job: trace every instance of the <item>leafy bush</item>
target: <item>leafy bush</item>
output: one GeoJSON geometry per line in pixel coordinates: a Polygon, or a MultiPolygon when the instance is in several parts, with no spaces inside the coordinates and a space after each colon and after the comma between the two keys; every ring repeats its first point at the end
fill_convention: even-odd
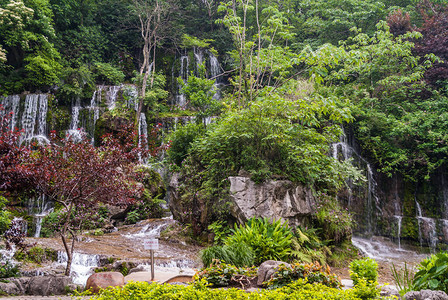
{"type": "Polygon", "coordinates": [[[282,222],[281,220],[271,221],[267,218],[253,218],[248,220],[246,224],[239,226],[235,225],[235,229],[232,230],[233,234],[226,239],[225,244],[228,245],[245,243],[253,249],[255,256],[255,264],[258,265],[267,260],[288,260],[291,252],[291,244],[293,233],[287,224],[282,222]]]}
{"type": "Polygon", "coordinates": [[[217,244],[222,244],[227,236],[230,234],[231,230],[223,221],[216,221],[214,222],[208,226],[208,228],[214,235],[214,243],[217,244]]]}
{"type": "Polygon", "coordinates": [[[51,261],[56,261],[57,259],[57,251],[54,250],[49,248],[43,248],[39,246],[34,246],[29,249],[25,251],[15,253],[14,258],[20,261],[24,261],[29,262],[40,264],[44,262],[51,261]]]}
{"type": "Polygon", "coordinates": [[[104,84],[117,85],[123,82],[125,76],[122,71],[108,63],[96,63],[94,66],[93,71],[95,78],[96,82],[104,84]]]}
{"type": "Polygon", "coordinates": [[[235,280],[236,277],[243,277],[249,280],[254,279],[257,275],[257,271],[255,267],[247,268],[239,268],[235,266],[228,264],[222,263],[216,259],[206,268],[201,269],[200,271],[195,274],[194,279],[196,282],[200,281],[204,279],[210,284],[215,287],[227,286],[232,283],[236,283],[235,280]]]}
{"type": "Polygon", "coordinates": [[[377,298],[380,294],[380,290],[377,286],[377,282],[369,282],[364,278],[359,278],[357,283],[354,288],[355,295],[360,298],[364,300],[369,299],[377,299],[377,298]]]}
{"type": "Polygon", "coordinates": [[[245,267],[254,265],[255,256],[252,248],[245,243],[231,243],[233,244],[220,246],[221,245],[216,245],[205,249],[200,252],[200,257],[204,265],[204,266],[208,266],[215,260],[219,260],[224,263],[233,265],[239,267],[245,267]]]}
{"type": "Polygon", "coordinates": [[[7,199],[5,197],[1,196],[0,196],[0,234],[3,234],[8,228],[11,222],[11,214],[6,208],[7,199]]]}
{"type": "Polygon", "coordinates": [[[143,300],[148,299],[155,300],[159,299],[206,300],[212,299],[217,300],[233,299],[248,300],[274,299],[279,300],[295,299],[296,300],[307,300],[311,299],[316,300],[361,300],[355,294],[355,290],[341,290],[332,288],[319,284],[309,284],[303,280],[299,280],[289,285],[275,290],[264,290],[257,292],[248,293],[243,290],[233,288],[227,289],[208,289],[206,281],[198,281],[194,284],[189,286],[160,284],[156,283],[138,282],[132,282],[122,287],[111,288],[102,290],[100,294],[94,299],[99,300],[107,300],[112,299],[119,300],[132,299],[136,297],[143,300]]]}
{"type": "Polygon", "coordinates": [[[335,274],[331,274],[329,266],[324,267],[318,263],[312,263],[308,264],[292,264],[290,268],[285,265],[280,265],[277,271],[272,275],[271,279],[263,283],[266,287],[273,289],[281,287],[291,283],[292,282],[301,279],[306,279],[307,283],[311,283],[312,284],[317,283],[333,288],[339,288],[342,286],[340,280],[335,274]]]}
{"type": "Polygon", "coordinates": [[[378,265],[374,259],[368,258],[355,260],[350,263],[350,276],[353,281],[355,286],[356,286],[361,279],[365,279],[367,282],[376,283],[378,275],[377,269],[378,265]]]}
{"type": "Polygon", "coordinates": [[[200,136],[204,134],[205,130],[203,124],[189,123],[185,125],[177,128],[170,136],[170,147],[167,152],[170,160],[172,162],[178,166],[181,166],[182,162],[187,156],[190,150],[192,143],[200,136]]]}
{"type": "Polygon", "coordinates": [[[0,265],[0,278],[6,278],[15,277],[19,277],[20,275],[20,271],[18,265],[16,265],[12,264],[9,260],[4,261],[6,262],[1,262],[0,265]]]}
{"type": "Polygon", "coordinates": [[[421,262],[418,266],[413,280],[412,289],[415,290],[429,289],[434,290],[440,290],[448,292],[448,252],[440,252],[440,253],[432,255],[421,262]]]}
{"type": "Polygon", "coordinates": [[[327,256],[331,255],[331,250],[327,247],[328,241],[322,241],[317,233],[317,229],[313,228],[304,229],[299,227],[297,227],[294,233],[294,236],[292,242],[292,249],[291,256],[297,260],[301,262],[312,263],[310,262],[318,261],[322,264],[325,264],[327,256]]]}
{"type": "Polygon", "coordinates": [[[321,228],[325,239],[332,240],[336,243],[340,243],[346,240],[350,240],[351,235],[352,233],[353,221],[352,217],[349,212],[343,209],[338,201],[335,197],[330,196],[323,193],[320,193],[318,198],[319,200],[315,217],[316,218],[320,228],[321,228]]]}

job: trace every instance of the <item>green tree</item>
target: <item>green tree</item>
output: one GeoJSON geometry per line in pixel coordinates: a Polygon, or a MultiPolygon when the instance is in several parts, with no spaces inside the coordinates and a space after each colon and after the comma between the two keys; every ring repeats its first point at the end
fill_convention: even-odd
{"type": "Polygon", "coordinates": [[[19,92],[26,88],[30,89],[39,88],[46,88],[58,82],[58,78],[61,67],[59,62],[60,55],[51,42],[54,38],[54,30],[52,24],[52,13],[47,0],[38,1],[36,0],[28,0],[24,2],[21,0],[16,1],[8,1],[0,6],[0,34],[4,37],[0,42],[0,46],[7,54],[6,67],[0,75],[0,80],[7,83],[0,88],[4,92],[19,92]],[[18,86],[12,82],[14,77],[22,77],[18,86]]]}

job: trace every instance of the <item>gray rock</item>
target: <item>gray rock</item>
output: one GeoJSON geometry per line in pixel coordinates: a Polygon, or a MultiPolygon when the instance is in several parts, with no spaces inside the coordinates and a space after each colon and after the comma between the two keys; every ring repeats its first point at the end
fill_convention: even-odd
{"type": "Polygon", "coordinates": [[[304,220],[311,216],[314,211],[315,199],[310,188],[295,184],[287,180],[270,180],[262,184],[257,184],[247,177],[236,176],[238,177],[229,177],[231,185],[230,190],[232,206],[232,214],[242,223],[253,217],[267,217],[273,219],[281,219],[288,222],[290,226],[296,226],[302,224],[304,220]]]}
{"type": "Polygon", "coordinates": [[[412,291],[405,294],[404,297],[405,300],[448,300],[448,296],[445,292],[441,291],[426,290],[423,290],[419,291],[412,291]]]}
{"type": "Polygon", "coordinates": [[[70,278],[67,276],[38,276],[30,278],[27,286],[26,293],[32,295],[48,296],[51,295],[62,295],[66,293],[66,286],[72,283],[70,278]]]}
{"type": "Polygon", "coordinates": [[[399,292],[396,286],[392,285],[386,285],[382,287],[380,292],[380,296],[386,297],[391,296],[397,296],[399,300],[400,296],[399,292]]]}
{"type": "Polygon", "coordinates": [[[11,295],[23,295],[23,290],[21,290],[12,282],[4,283],[6,282],[0,282],[0,289],[4,294],[11,295]]]}
{"type": "Polygon", "coordinates": [[[269,260],[264,262],[259,266],[257,276],[258,274],[257,283],[258,286],[262,286],[263,282],[264,282],[270,279],[273,274],[277,271],[280,265],[284,265],[288,267],[291,267],[291,265],[287,263],[280,261],[269,260]]]}

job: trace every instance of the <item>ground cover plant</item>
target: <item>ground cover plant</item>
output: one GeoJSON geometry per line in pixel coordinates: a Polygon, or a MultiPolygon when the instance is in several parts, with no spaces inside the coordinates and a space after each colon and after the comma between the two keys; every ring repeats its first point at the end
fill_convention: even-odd
{"type": "MultiPolygon", "coordinates": [[[[309,284],[304,280],[300,279],[295,282],[281,288],[273,290],[263,290],[249,293],[243,290],[234,288],[226,289],[212,289],[208,287],[205,281],[200,281],[192,285],[185,286],[164,284],[162,285],[155,283],[150,284],[145,282],[130,283],[125,286],[102,290],[98,296],[94,296],[93,299],[100,300],[108,300],[112,299],[116,300],[131,299],[182,299],[188,300],[215,299],[219,300],[230,299],[250,300],[273,299],[279,300],[283,299],[306,300],[310,299],[319,300],[350,300],[373,299],[375,298],[361,298],[356,295],[356,290],[351,289],[343,290],[328,287],[319,283],[309,284]]],[[[374,299],[389,299],[385,297],[378,297],[374,299]]]]}

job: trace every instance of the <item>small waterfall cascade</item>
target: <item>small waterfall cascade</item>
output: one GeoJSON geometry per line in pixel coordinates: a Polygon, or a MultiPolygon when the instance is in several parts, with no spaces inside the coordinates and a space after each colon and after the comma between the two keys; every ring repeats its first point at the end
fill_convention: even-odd
{"type": "MultiPolygon", "coordinates": [[[[142,148],[142,144],[145,143],[145,148],[148,149],[147,140],[148,142],[148,128],[145,114],[142,112],[140,115],[139,125],[138,130],[138,135],[139,137],[138,142],[138,146],[142,148]]],[[[141,159],[143,158],[139,157],[140,161],[144,163],[146,163],[141,159]]]]}
{"type": "Polygon", "coordinates": [[[437,234],[436,229],[436,220],[432,218],[423,217],[422,210],[420,204],[415,200],[418,225],[419,234],[418,232],[420,244],[423,248],[423,243],[425,238],[427,240],[432,253],[435,253],[438,242],[437,234]]]}
{"type": "MultiPolygon", "coordinates": [[[[179,60],[180,60],[180,65],[179,76],[184,83],[188,80],[189,64],[190,64],[189,57],[188,55],[182,55],[179,60]]],[[[181,94],[182,85],[178,82],[176,80],[177,86],[177,95],[175,95],[175,105],[177,105],[180,107],[185,107],[187,103],[186,102],[186,97],[182,92],[181,94]]]]}
{"type": "MultiPolygon", "coordinates": [[[[75,252],[73,255],[70,277],[72,277],[73,283],[78,284],[85,286],[86,283],[89,276],[94,273],[93,269],[100,266],[100,259],[99,255],[92,255],[79,253],[75,252]]],[[[58,256],[57,262],[61,264],[67,264],[67,255],[65,252],[59,251],[58,256]]]]}
{"type": "Polygon", "coordinates": [[[43,141],[47,142],[46,135],[46,121],[48,106],[48,94],[30,94],[26,95],[24,111],[23,111],[21,119],[21,127],[23,131],[21,141],[30,141],[35,137],[39,142],[43,141]]]}
{"type": "Polygon", "coordinates": [[[122,87],[121,85],[119,86],[110,86],[109,88],[105,89],[105,99],[109,110],[113,110],[116,106],[116,102],[118,97],[118,93],[122,87]]]}
{"type": "Polygon", "coordinates": [[[4,109],[3,113],[7,113],[11,112],[12,114],[10,120],[9,128],[12,130],[18,127],[18,119],[20,103],[20,96],[18,95],[9,95],[11,96],[0,97],[0,103],[3,107],[4,109]]]}
{"type": "Polygon", "coordinates": [[[80,111],[82,108],[79,97],[72,105],[72,111],[70,128],[67,132],[67,138],[71,138],[75,141],[78,141],[82,139],[81,134],[80,129],[81,131],[80,120],[80,111]]]}
{"type": "MultiPolygon", "coordinates": [[[[333,158],[344,161],[349,160],[353,160],[352,163],[356,164],[361,169],[365,171],[367,180],[366,203],[365,205],[367,214],[366,218],[367,226],[367,234],[372,235],[374,231],[373,217],[375,213],[382,214],[382,211],[379,198],[376,190],[377,186],[374,176],[373,170],[369,162],[356,152],[354,145],[352,146],[347,135],[345,133],[340,137],[340,141],[332,145],[332,152],[331,154],[333,158]]],[[[351,187],[348,191],[348,207],[352,206],[352,194],[351,190],[353,185],[349,180],[348,185],[351,187]]]]}
{"type": "Polygon", "coordinates": [[[94,92],[93,94],[90,102],[90,106],[88,107],[89,111],[89,128],[87,131],[88,135],[92,138],[91,139],[93,145],[95,142],[94,137],[95,125],[98,119],[99,119],[100,107],[102,91],[102,86],[99,86],[94,92]]]}
{"type": "Polygon", "coordinates": [[[402,220],[402,216],[395,215],[394,217],[397,221],[397,235],[398,245],[398,249],[401,249],[401,230],[402,220]]]}
{"type": "Polygon", "coordinates": [[[33,198],[30,198],[27,205],[28,213],[29,215],[33,216],[35,227],[34,237],[40,237],[42,222],[43,218],[53,211],[54,205],[52,201],[48,201],[48,198],[44,195],[40,195],[33,198]]]}
{"type": "Polygon", "coordinates": [[[203,64],[203,54],[204,54],[202,49],[198,47],[193,47],[194,55],[196,62],[196,67],[198,71],[200,66],[201,65],[203,64]]]}
{"type": "Polygon", "coordinates": [[[136,87],[137,86],[130,85],[132,86],[126,86],[123,90],[123,97],[125,98],[126,102],[126,106],[128,109],[132,109],[136,111],[138,111],[139,100],[138,95],[138,91],[136,87]]]}
{"type": "Polygon", "coordinates": [[[213,53],[209,52],[210,68],[210,75],[212,79],[215,79],[215,83],[214,86],[215,90],[215,94],[213,97],[213,99],[217,100],[221,99],[222,95],[221,94],[221,88],[223,85],[222,78],[221,74],[222,74],[218,59],[217,58],[213,53]]]}

